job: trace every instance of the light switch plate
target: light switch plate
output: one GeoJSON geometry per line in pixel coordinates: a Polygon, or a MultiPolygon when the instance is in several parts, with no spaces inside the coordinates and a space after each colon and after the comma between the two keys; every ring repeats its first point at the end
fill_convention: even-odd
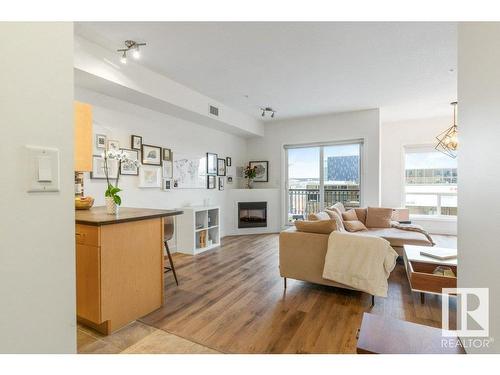
{"type": "Polygon", "coordinates": [[[27,179],[28,183],[27,190],[29,192],[54,192],[59,191],[59,149],[35,146],[26,146],[27,154],[27,162],[28,164],[26,170],[28,174],[27,179]]]}

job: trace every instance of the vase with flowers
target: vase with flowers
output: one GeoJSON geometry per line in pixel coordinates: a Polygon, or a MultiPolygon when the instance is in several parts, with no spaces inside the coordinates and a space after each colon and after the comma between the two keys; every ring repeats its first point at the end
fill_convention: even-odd
{"type": "Polygon", "coordinates": [[[105,193],[105,197],[107,213],[117,215],[122,202],[121,197],[117,194],[122,191],[118,186],[121,167],[122,165],[139,167],[139,161],[131,159],[121,150],[107,150],[101,155],[104,160],[104,173],[106,177],[107,187],[105,193]],[[113,176],[110,176],[109,160],[117,160],[117,168],[115,181],[114,185],[112,184],[113,180],[113,176]]]}
{"type": "Polygon", "coordinates": [[[253,180],[256,177],[257,173],[257,166],[252,167],[249,165],[245,168],[244,172],[244,176],[246,180],[247,178],[247,188],[250,189],[252,188],[253,180]]]}

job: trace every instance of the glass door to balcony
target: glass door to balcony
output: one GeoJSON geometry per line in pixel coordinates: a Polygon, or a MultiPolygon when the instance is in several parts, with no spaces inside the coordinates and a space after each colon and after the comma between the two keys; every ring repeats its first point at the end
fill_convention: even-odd
{"type": "Polygon", "coordinates": [[[307,219],[308,214],[317,212],[338,202],[342,202],[347,207],[360,207],[361,159],[362,142],[350,142],[335,144],[322,144],[307,146],[285,146],[287,166],[286,175],[286,215],[288,225],[299,219],[307,219]]]}

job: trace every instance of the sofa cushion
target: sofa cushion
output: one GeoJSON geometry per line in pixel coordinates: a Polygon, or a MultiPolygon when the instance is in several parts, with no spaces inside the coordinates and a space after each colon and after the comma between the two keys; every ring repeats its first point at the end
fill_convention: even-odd
{"type": "Polygon", "coordinates": [[[309,214],[308,216],[308,220],[310,221],[323,220],[329,220],[331,219],[329,215],[326,212],[322,211],[321,212],[309,214]]]}
{"type": "Polygon", "coordinates": [[[366,227],[361,221],[357,220],[349,220],[343,222],[345,228],[348,232],[352,232],[365,231],[368,229],[366,227]]]}
{"type": "Polygon", "coordinates": [[[358,218],[354,209],[351,209],[347,211],[342,213],[342,219],[345,221],[351,221],[358,220],[358,218]]]}
{"type": "Polygon", "coordinates": [[[401,230],[396,228],[367,228],[369,229],[361,234],[366,235],[370,235],[380,237],[385,239],[390,242],[391,246],[396,247],[402,247],[405,245],[411,245],[432,246],[431,242],[427,238],[424,234],[418,232],[401,230]]]}
{"type": "Polygon", "coordinates": [[[339,214],[337,210],[333,210],[325,209],[325,212],[329,215],[331,219],[335,220],[337,226],[337,230],[340,231],[345,231],[345,227],[344,227],[342,218],[340,214],[339,214]]]}
{"type": "Polygon", "coordinates": [[[366,224],[367,228],[391,228],[391,219],[393,210],[394,209],[390,208],[368,207],[367,211],[366,224]]]}
{"type": "Polygon", "coordinates": [[[305,221],[299,220],[295,221],[295,226],[298,231],[312,233],[329,234],[337,229],[336,221],[332,219],[324,220],[305,221]]]}
{"type": "Polygon", "coordinates": [[[356,208],[354,209],[355,211],[357,216],[357,220],[361,221],[364,224],[366,224],[366,222],[367,208],[356,208]]]}
{"type": "Polygon", "coordinates": [[[344,205],[340,202],[338,202],[333,205],[329,207],[328,206],[328,210],[332,211],[336,211],[341,218],[342,218],[342,213],[346,212],[344,205]]]}

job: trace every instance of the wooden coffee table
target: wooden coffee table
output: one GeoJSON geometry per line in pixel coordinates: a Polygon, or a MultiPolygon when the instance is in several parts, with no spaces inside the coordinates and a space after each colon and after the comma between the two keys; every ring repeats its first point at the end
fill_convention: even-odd
{"type": "MultiPolygon", "coordinates": [[[[442,288],[457,288],[457,259],[441,260],[431,257],[425,256],[420,254],[421,250],[428,250],[431,248],[423,246],[404,245],[404,262],[411,290],[414,292],[420,292],[421,299],[421,303],[425,303],[425,293],[434,294],[442,294],[442,288]],[[451,268],[456,277],[448,277],[440,275],[434,275],[433,272],[438,266],[443,266],[451,268]]],[[[432,250],[437,252],[449,250],[441,248],[433,247],[432,250]]]]}

